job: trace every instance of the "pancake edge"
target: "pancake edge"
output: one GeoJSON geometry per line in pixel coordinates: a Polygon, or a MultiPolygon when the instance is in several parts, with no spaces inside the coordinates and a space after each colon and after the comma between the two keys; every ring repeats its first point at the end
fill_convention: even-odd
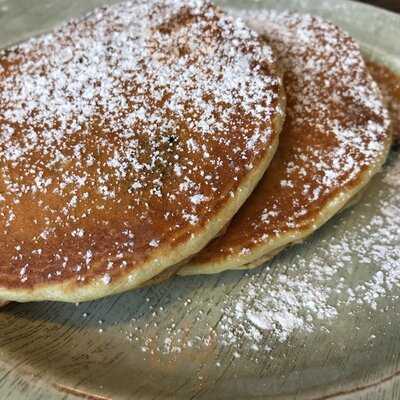
{"type": "MultiPolygon", "coordinates": [[[[88,283],[78,287],[75,279],[70,279],[66,281],[48,285],[46,281],[31,288],[23,288],[11,289],[0,286],[0,298],[6,301],[28,302],[35,301],[58,301],[74,303],[93,300],[146,286],[146,283],[167,269],[176,265],[196,254],[206,246],[229,222],[251,194],[263,176],[274,156],[279,144],[279,137],[283,127],[286,114],[286,98],[282,73],[279,69],[276,75],[280,82],[277,106],[275,114],[271,121],[271,128],[275,136],[264,156],[253,169],[248,172],[237,189],[234,196],[229,199],[224,206],[204,227],[200,233],[181,244],[173,248],[169,245],[159,247],[146,262],[124,275],[113,280],[106,285],[100,276],[93,279],[88,283]]],[[[155,284],[158,279],[154,279],[155,284]]]]}
{"type": "Polygon", "coordinates": [[[371,180],[382,168],[389,154],[393,139],[390,129],[384,144],[384,148],[380,155],[370,167],[360,175],[359,180],[355,187],[345,189],[331,199],[320,211],[317,217],[309,221],[309,226],[305,229],[292,231],[273,240],[266,243],[262,243],[257,245],[251,250],[250,254],[238,256],[230,256],[218,261],[199,264],[187,264],[178,271],[178,275],[182,276],[199,275],[208,275],[222,272],[228,270],[246,270],[255,268],[268,261],[287,247],[293,244],[300,243],[307,237],[311,235],[348,205],[354,198],[358,194],[366,187],[371,180]]]}

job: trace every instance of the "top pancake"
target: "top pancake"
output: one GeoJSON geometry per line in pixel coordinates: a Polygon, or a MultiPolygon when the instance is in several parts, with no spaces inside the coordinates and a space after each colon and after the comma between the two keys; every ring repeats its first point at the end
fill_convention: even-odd
{"type": "Polygon", "coordinates": [[[0,298],[21,301],[50,299],[68,301],[88,300],[139,286],[172,265],[177,264],[199,250],[220,231],[248,196],[265,170],[276,148],[283,114],[281,81],[271,49],[260,42],[257,35],[239,21],[227,16],[206,1],[168,1],[130,2],[97,10],[82,19],[71,21],[53,32],[30,40],[3,52],[0,57],[0,277],[0,298]]]}
{"type": "Polygon", "coordinates": [[[333,25],[316,17],[295,14],[259,11],[246,16],[247,22],[260,33],[264,34],[276,51],[285,71],[284,82],[287,95],[287,118],[281,134],[279,148],[270,166],[257,188],[232,221],[225,234],[215,240],[178,272],[183,275],[202,273],[214,273],[228,269],[247,268],[257,266],[289,244],[301,240],[315,230],[346,205],[349,200],[362,188],[379,169],[387,155],[391,140],[388,114],[382,102],[378,87],[369,74],[358,47],[349,36],[333,25]]]}

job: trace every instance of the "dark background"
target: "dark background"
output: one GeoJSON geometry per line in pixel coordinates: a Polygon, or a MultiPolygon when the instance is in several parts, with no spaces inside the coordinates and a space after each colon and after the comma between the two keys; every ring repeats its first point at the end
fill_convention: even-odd
{"type": "Polygon", "coordinates": [[[369,4],[381,7],[386,8],[390,10],[395,11],[400,13],[400,0],[361,0],[361,2],[365,3],[369,3],[369,4]]]}

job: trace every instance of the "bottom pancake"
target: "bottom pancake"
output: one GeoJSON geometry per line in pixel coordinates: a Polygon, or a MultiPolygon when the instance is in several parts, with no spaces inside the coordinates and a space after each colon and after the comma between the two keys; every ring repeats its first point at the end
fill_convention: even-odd
{"type": "Polygon", "coordinates": [[[378,87],[369,73],[358,47],[350,37],[333,25],[317,17],[265,11],[260,13],[245,16],[249,24],[263,34],[276,51],[285,71],[284,81],[287,93],[287,118],[281,134],[279,148],[270,166],[257,188],[239,212],[234,217],[225,234],[214,240],[179,271],[179,275],[206,274],[232,269],[252,268],[261,264],[289,245],[303,240],[346,206],[367,184],[380,169],[386,159],[391,145],[390,120],[378,87]]]}
{"type": "Polygon", "coordinates": [[[386,66],[370,60],[367,60],[368,69],[372,76],[378,84],[384,97],[384,100],[389,110],[392,122],[392,126],[395,143],[400,145],[400,75],[393,72],[386,66]]]}
{"type": "MultiPolygon", "coordinates": [[[[307,238],[305,235],[304,238],[290,243],[286,246],[283,246],[274,250],[274,251],[270,253],[265,255],[259,259],[251,263],[243,265],[240,269],[251,269],[256,268],[262,265],[266,262],[270,260],[286,248],[294,245],[303,243],[307,238]]],[[[358,203],[362,199],[365,189],[362,189],[340,210],[337,212],[340,213],[352,207],[358,203]]]]}

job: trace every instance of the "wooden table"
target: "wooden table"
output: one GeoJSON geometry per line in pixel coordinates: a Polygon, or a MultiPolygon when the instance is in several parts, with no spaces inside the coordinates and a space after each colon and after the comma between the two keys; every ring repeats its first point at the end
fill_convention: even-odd
{"type": "Polygon", "coordinates": [[[398,0],[361,0],[362,2],[371,4],[377,6],[381,7],[386,8],[392,11],[399,12],[400,14],[400,1],[398,0]]]}

